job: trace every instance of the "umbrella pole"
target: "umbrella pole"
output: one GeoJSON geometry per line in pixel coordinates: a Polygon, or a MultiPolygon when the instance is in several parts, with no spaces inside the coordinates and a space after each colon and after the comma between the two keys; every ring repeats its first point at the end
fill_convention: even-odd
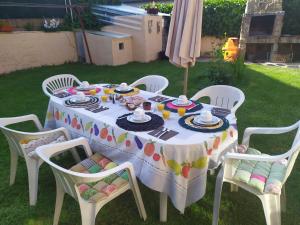
{"type": "Polygon", "coordinates": [[[187,67],[186,69],[185,67],[184,78],[184,87],[183,94],[186,95],[187,95],[188,80],[188,73],[189,67],[187,67]]]}

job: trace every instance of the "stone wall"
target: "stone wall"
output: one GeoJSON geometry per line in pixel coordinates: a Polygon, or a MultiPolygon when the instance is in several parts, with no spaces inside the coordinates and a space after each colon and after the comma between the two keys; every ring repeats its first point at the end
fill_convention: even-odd
{"type": "Polygon", "coordinates": [[[8,73],[13,71],[46,65],[58,65],[67,62],[77,62],[77,52],[75,38],[73,32],[56,32],[50,33],[35,31],[34,32],[18,31],[19,32],[5,33],[0,33],[0,74],[8,73]]]}

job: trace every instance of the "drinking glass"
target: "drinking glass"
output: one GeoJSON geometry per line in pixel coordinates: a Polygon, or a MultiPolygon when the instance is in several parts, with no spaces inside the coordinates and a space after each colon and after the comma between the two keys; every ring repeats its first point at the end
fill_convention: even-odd
{"type": "Polygon", "coordinates": [[[164,110],[163,109],[162,114],[164,119],[166,120],[170,118],[170,111],[164,110]]]}
{"type": "Polygon", "coordinates": [[[90,95],[95,96],[97,93],[97,91],[95,90],[91,90],[89,91],[90,95]]]}
{"type": "Polygon", "coordinates": [[[181,115],[181,117],[185,115],[186,111],[186,108],[182,107],[179,107],[177,110],[177,111],[179,115],[180,117],[181,115]]]}
{"type": "Polygon", "coordinates": [[[112,89],[106,88],[104,88],[104,93],[107,94],[105,95],[110,94],[111,90],[112,89]]]}
{"type": "Polygon", "coordinates": [[[160,103],[157,104],[157,109],[160,111],[164,110],[164,104],[160,103]]]}
{"type": "Polygon", "coordinates": [[[102,94],[101,99],[103,102],[107,102],[108,98],[108,96],[107,95],[103,95],[102,94]]]}

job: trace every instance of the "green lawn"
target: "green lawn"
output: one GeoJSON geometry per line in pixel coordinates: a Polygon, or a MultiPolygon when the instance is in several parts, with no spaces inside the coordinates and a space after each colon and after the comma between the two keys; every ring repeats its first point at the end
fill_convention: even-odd
{"type": "MultiPolygon", "coordinates": [[[[48,77],[56,74],[71,73],[83,80],[100,83],[107,82],[119,83],[125,81],[129,83],[146,74],[162,74],[170,80],[170,85],[165,93],[171,95],[178,96],[182,89],[182,70],[171,65],[166,61],[157,61],[149,64],[134,63],[117,67],[70,64],[59,66],[52,66],[20,71],[4,76],[0,76],[0,117],[15,116],[33,113],[38,115],[43,122],[47,107],[48,99],[43,93],[41,87],[42,81],[48,77]]],[[[245,92],[246,101],[238,111],[238,126],[241,138],[245,128],[251,126],[283,126],[291,124],[300,119],[300,70],[286,69],[256,65],[247,65],[245,79],[235,85],[245,92]]],[[[0,184],[0,225],[6,225],[10,224],[43,225],[52,224],[55,200],[55,182],[51,170],[44,164],[41,168],[40,173],[38,203],[34,208],[29,206],[28,196],[27,173],[24,161],[20,159],[15,186],[9,187],[9,152],[7,144],[1,133],[0,138],[0,176],[3,180],[0,184]]],[[[159,194],[140,184],[143,198],[148,216],[147,222],[143,222],[139,219],[136,207],[131,193],[129,192],[105,206],[98,215],[96,224],[102,225],[133,224],[159,224],[159,194]]],[[[220,224],[233,225],[261,225],[265,224],[261,203],[253,196],[242,190],[237,193],[229,193],[229,184],[225,184],[223,191],[220,218],[220,224]]],[[[187,208],[183,216],[169,203],[167,224],[182,225],[211,225],[215,176],[209,176],[206,196],[198,202],[187,208]]],[[[300,206],[300,162],[298,161],[287,183],[287,213],[283,214],[282,224],[289,225],[295,225],[300,223],[300,216],[299,212],[300,206]]],[[[253,137],[254,146],[267,153],[278,154],[287,150],[292,139],[293,135],[271,136],[253,137]]],[[[60,225],[68,225],[81,224],[79,206],[72,198],[66,196],[60,220],[60,225]]],[[[202,76],[207,67],[207,63],[200,63],[190,70],[189,95],[190,97],[200,89],[209,85],[208,79],[202,76]]]]}

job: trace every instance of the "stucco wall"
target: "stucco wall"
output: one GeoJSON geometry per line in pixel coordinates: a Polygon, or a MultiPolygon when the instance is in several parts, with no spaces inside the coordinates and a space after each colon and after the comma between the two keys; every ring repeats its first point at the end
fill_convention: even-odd
{"type": "Polygon", "coordinates": [[[213,53],[216,48],[218,48],[219,45],[223,45],[226,41],[225,39],[220,39],[213,36],[203,36],[201,42],[201,56],[212,56],[213,53]]]}
{"type": "MultiPolygon", "coordinates": [[[[132,52],[132,41],[130,36],[122,38],[115,38],[108,36],[104,36],[86,32],[87,41],[88,41],[89,48],[93,63],[97,65],[119,65],[126,64],[133,61],[132,52]],[[123,43],[124,47],[123,49],[119,49],[119,43],[123,43]]],[[[90,62],[87,52],[86,45],[85,47],[85,54],[87,62],[90,62]]]]}
{"type": "MultiPolygon", "coordinates": [[[[162,51],[162,17],[158,16],[145,15],[141,16],[128,16],[128,19],[134,18],[140,21],[140,30],[136,30],[125,27],[117,26],[119,25],[114,25],[106,26],[102,28],[103,31],[114,32],[129,34],[132,36],[132,52],[134,61],[143,62],[149,62],[157,59],[160,51],[162,51]],[[159,31],[157,26],[159,26],[159,31]]],[[[123,16],[119,18],[126,19],[127,16],[123,16]]]]}
{"type": "Polygon", "coordinates": [[[17,70],[46,65],[58,65],[67,62],[73,62],[77,61],[77,52],[74,34],[71,32],[58,32],[48,33],[36,31],[34,32],[18,31],[20,32],[6,33],[0,33],[0,74],[7,73],[17,70]]]}

